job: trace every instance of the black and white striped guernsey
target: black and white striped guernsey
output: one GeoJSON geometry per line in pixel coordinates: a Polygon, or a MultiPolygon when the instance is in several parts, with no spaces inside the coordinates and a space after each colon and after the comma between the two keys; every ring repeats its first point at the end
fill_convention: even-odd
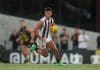
{"type": "Polygon", "coordinates": [[[49,28],[50,27],[48,26],[54,22],[53,18],[48,19],[45,17],[43,17],[40,21],[44,22],[43,23],[43,25],[40,31],[40,35],[44,38],[47,38],[50,30],[49,28]]]}

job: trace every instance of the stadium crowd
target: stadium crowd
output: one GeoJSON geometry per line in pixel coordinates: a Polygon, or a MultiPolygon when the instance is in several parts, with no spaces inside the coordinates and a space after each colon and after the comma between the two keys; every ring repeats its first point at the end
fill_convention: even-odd
{"type": "MultiPolygon", "coordinates": [[[[54,41],[57,47],[61,53],[62,54],[64,52],[71,51],[69,50],[70,46],[70,42],[73,42],[71,43],[72,45],[72,51],[74,52],[78,52],[83,55],[85,61],[86,60],[88,59],[84,57],[88,57],[89,56],[84,53],[88,53],[88,49],[87,51],[88,47],[88,43],[90,39],[88,38],[90,38],[86,31],[85,30],[81,30],[78,28],[77,27],[75,28],[74,29],[71,33],[71,36],[68,32],[67,27],[64,27],[64,29],[63,27],[60,33],[61,34],[55,33],[51,33],[52,40],[54,41]]],[[[17,40],[19,36],[19,31],[18,31],[15,29],[14,29],[9,37],[9,41],[12,42],[12,46],[11,50],[15,51],[19,51],[22,50],[19,43],[18,44],[17,40]]],[[[5,49],[6,43],[5,41],[3,45],[2,43],[0,46],[0,52],[1,50],[0,55],[0,60],[3,61],[2,55],[1,55],[4,51],[1,49],[5,49]]],[[[97,49],[100,49],[100,36],[98,36],[97,39],[97,49]]],[[[20,30],[19,28],[18,30],[20,30]]]]}
{"type": "MultiPolygon", "coordinates": [[[[55,34],[51,33],[52,38],[54,42],[55,42],[58,49],[60,50],[67,51],[69,47],[69,42],[72,41],[72,48],[73,50],[82,49],[87,49],[88,47],[89,36],[87,35],[85,30],[81,30],[81,33],[79,28],[74,28],[73,32],[72,33],[70,37],[67,31],[67,28],[63,28],[59,35],[57,34],[55,34]]],[[[18,50],[19,49],[19,45],[17,41],[16,40],[18,37],[18,31],[14,30],[13,31],[11,35],[10,35],[9,39],[12,43],[12,49],[14,50],[18,50]]],[[[97,41],[98,45],[98,49],[100,45],[100,39],[99,41],[100,37],[98,37],[97,41]]]]}

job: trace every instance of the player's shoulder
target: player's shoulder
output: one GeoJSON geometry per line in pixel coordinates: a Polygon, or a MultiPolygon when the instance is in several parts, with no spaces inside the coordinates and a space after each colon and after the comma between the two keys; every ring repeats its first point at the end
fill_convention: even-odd
{"type": "Polygon", "coordinates": [[[54,19],[51,17],[52,22],[54,22],[54,19]]]}
{"type": "Polygon", "coordinates": [[[29,27],[27,27],[27,31],[30,32],[34,31],[33,30],[33,28],[29,27]]]}
{"type": "Polygon", "coordinates": [[[39,20],[41,21],[45,21],[45,19],[47,18],[43,17],[39,20]]]}

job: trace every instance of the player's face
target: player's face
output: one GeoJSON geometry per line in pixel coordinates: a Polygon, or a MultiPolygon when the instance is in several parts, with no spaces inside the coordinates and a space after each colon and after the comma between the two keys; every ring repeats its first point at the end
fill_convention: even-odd
{"type": "Polygon", "coordinates": [[[20,27],[25,27],[26,25],[25,26],[25,21],[20,21],[19,24],[20,22],[20,27]]]}
{"type": "Polygon", "coordinates": [[[83,35],[85,35],[85,30],[81,31],[83,32],[83,35]]]}
{"type": "Polygon", "coordinates": [[[67,30],[65,29],[63,29],[63,33],[65,33],[66,35],[67,30]]]}
{"type": "Polygon", "coordinates": [[[46,18],[50,18],[52,15],[52,11],[45,11],[44,15],[45,15],[46,18]]]}
{"type": "Polygon", "coordinates": [[[77,33],[79,31],[78,27],[77,29],[76,27],[74,31],[77,33]]]}

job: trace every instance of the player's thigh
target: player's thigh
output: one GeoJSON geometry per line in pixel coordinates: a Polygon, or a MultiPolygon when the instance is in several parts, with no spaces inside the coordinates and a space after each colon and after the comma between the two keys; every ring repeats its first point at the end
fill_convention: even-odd
{"type": "Polygon", "coordinates": [[[58,50],[55,43],[52,41],[51,41],[47,43],[47,47],[51,49],[50,50],[54,52],[58,51],[58,50]]]}
{"type": "Polygon", "coordinates": [[[24,45],[20,45],[22,52],[25,50],[25,46],[24,45]]]}
{"type": "Polygon", "coordinates": [[[25,50],[25,51],[28,55],[29,53],[29,49],[26,45],[25,50]]]}
{"type": "Polygon", "coordinates": [[[29,53],[29,49],[26,45],[22,45],[21,48],[22,48],[22,52],[25,54],[28,54],[29,53]]]}

